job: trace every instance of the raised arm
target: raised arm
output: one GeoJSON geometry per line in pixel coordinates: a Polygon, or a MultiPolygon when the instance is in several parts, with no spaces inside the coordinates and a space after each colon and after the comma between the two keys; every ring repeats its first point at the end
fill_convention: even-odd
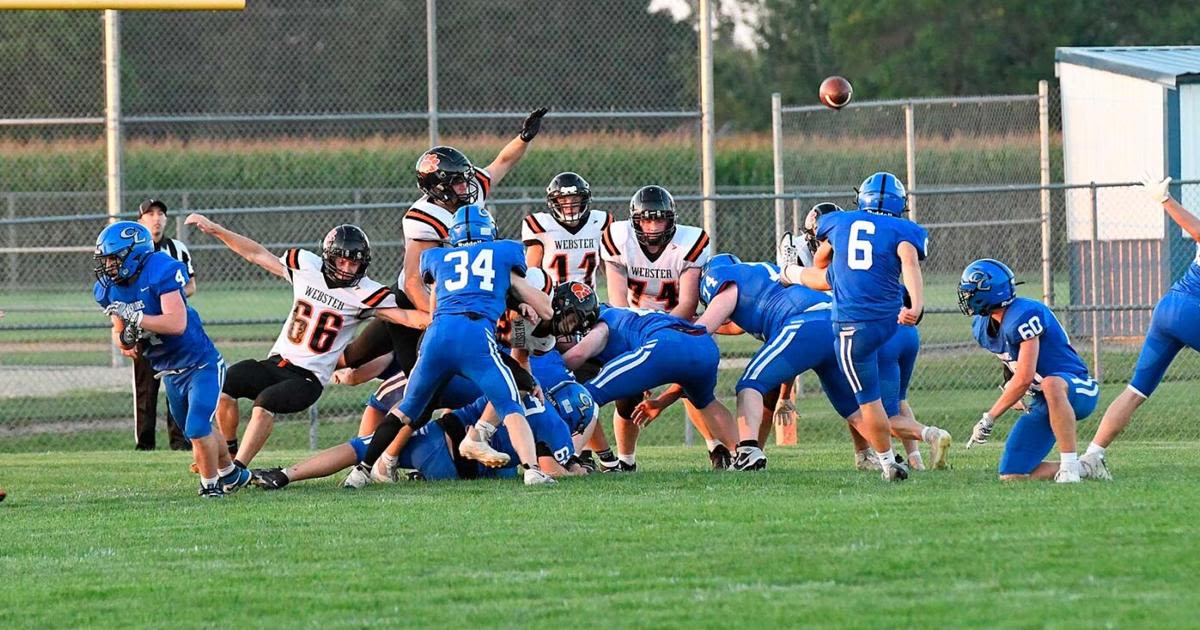
{"type": "Polygon", "coordinates": [[[186,219],[185,223],[195,227],[205,234],[215,237],[231,250],[246,260],[279,277],[287,278],[287,271],[282,261],[259,243],[245,236],[232,231],[200,214],[192,213],[186,219]]]}
{"type": "Polygon", "coordinates": [[[542,107],[530,113],[523,122],[520,134],[506,145],[496,157],[486,168],[491,177],[492,185],[497,185],[506,175],[523,157],[527,149],[528,145],[539,132],[542,119],[548,111],[548,108],[542,107]]]}
{"type": "Polygon", "coordinates": [[[1175,223],[1188,233],[1193,240],[1200,242],[1200,218],[1190,212],[1169,194],[1169,188],[1172,178],[1168,177],[1162,180],[1146,179],[1142,182],[1143,189],[1156,203],[1160,203],[1164,209],[1175,223]]]}

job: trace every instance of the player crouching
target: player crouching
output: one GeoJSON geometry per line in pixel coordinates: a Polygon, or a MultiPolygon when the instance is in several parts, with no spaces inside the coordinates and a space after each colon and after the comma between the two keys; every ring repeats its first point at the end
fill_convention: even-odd
{"type": "Polygon", "coordinates": [[[185,266],[165,253],[155,252],[150,231],[138,223],[123,221],[108,226],[98,235],[94,256],[96,260],[94,298],[112,320],[114,340],[126,356],[144,355],[163,382],[174,419],[192,444],[195,458],[201,477],[200,497],[219,498],[244,486],[250,481],[250,473],[234,466],[227,450],[212,428],[225,371],[224,361],[203,329],[199,314],[187,304],[184,289],[189,280],[185,266]]]}
{"type": "Polygon", "coordinates": [[[1000,480],[1053,478],[1058,483],[1080,482],[1081,468],[1076,451],[1076,422],[1089,416],[1098,404],[1099,386],[1089,375],[1087,367],[1071,345],[1065,332],[1051,310],[1039,301],[1016,297],[1014,273],[1000,261],[982,258],[968,265],[962,275],[958,292],[959,305],[963,313],[973,317],[973,334],[980,346],[994,353],[1013,373],[1002,394],[975,426],[967,447],[986,442],[993,430],[995,420],[1021,400],[1028,390],[1034,392],[1033,402],[1015,424],[1008,437],[999,466],[1000,480]],[[1061,463],[1042,461],[1057,441],[1061,463]]]}

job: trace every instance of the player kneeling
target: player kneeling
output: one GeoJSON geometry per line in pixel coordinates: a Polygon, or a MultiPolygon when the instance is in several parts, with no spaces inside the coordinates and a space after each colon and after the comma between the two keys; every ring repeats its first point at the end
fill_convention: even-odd
{"type": "Polygon", "coordinates": [[[1081,468],[1076,452],[1076,422],[1090,416],[1098,402],[1099,386],[1089,375],[1087,367],[1071,345],[1065,332],[1051,310],[1039,301],[1016,297],[1014,274],[1007,266],[997,260],[981,259],[968,265],[962,275],[958,292],[959,305],[964,314],[972,316],[974,337],[981,347],[994,353],[1013,373],[1002,394],[976,425],[967,446],[985,443],[992,433],[995,420],[1021,400],[1028,390],[1034,392],[1033,402],[1015,424],[1007,440],[999,468],[1000,479],[1053,479],[1059,483],[1080,482],[1081,468]],[[1057,441],[1061,463],[1042,461],[1057,441]]]}
{"type": "Polygon", "coordinates": [[[114,339],[128,356],[144,355],[164,383],[173,418],[191,442],[201,477],[200,497],[219,498],[244,486],[250,481],[250,473],[233,465],[224,443],[213,433],[212,424],[225,374],[225,362],[204,331],[198,313],[188,305],[183,290],[188,281],[186,267],[165,253],[155,252],[150,231],[138,223],[123,221],[108,226],[98,235],[94,256],[96,260],[94,298],[111,318],[114,339]]]}

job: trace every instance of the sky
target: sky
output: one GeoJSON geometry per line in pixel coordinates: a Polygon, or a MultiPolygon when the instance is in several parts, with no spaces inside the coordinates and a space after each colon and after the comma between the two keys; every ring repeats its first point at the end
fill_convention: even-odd
{"type": "MultiPolygon", "coordinates": [[[[757,49],[756,28],[759,18],[759,13],[757,3],[737,0],[712,0],[721,15],[732,20],[735,25],[733,38],[736,45],[747,50],[753,50],[757,49]]],[[[649,0],[648,11],[652,13],[661,12],[669,13],[677,21],[682,21],[692,16],[694,0],[649,0]]]]}

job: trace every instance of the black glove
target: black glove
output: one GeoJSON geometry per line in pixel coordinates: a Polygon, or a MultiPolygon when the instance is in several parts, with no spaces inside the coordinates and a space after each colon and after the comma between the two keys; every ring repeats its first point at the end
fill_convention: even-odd
{"type": "Polygon", "coordinates": [[[542,107],[533,111],[524,119],[519,137],[523,141],[527,143],[533,140],[535,136],[539,133],[542,119],[548,111],[548,107],[542,107]]]}

